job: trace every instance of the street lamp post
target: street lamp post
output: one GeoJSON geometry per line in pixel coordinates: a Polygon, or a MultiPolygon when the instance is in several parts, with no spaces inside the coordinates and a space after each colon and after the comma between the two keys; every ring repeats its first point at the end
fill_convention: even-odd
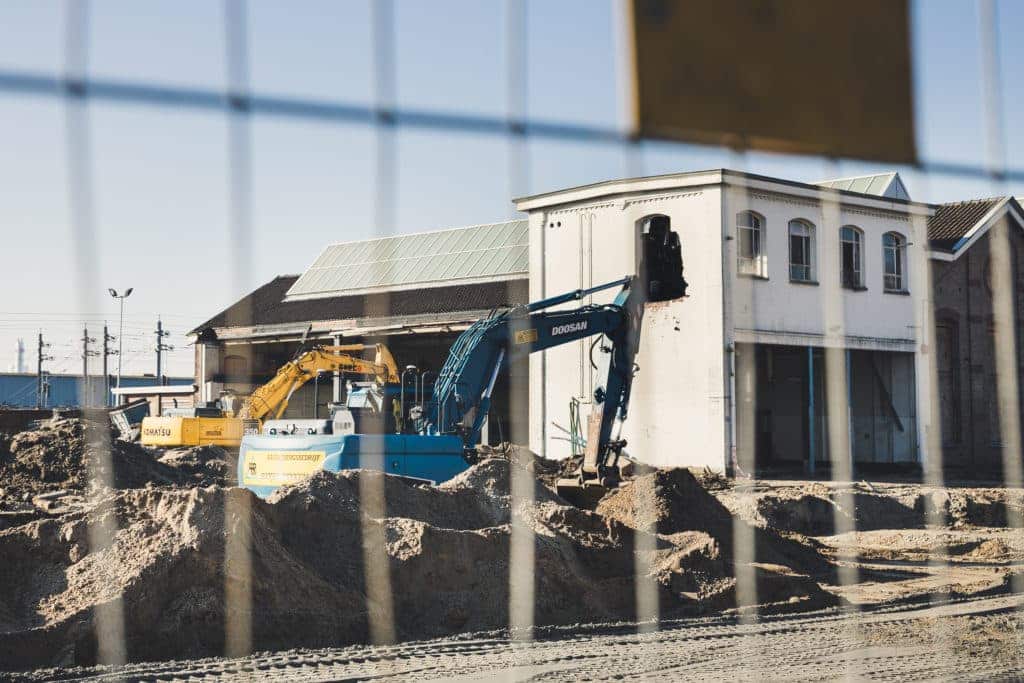
{"type": "Polygon", "coordinates": [[[119,335],[118,336],[118,363],[116,387],[120,388],[123,352],[123,323],[124,301],[134,290],[130,287],[125,290],[123,295],[119,295],[115,289],[109,287],[108,291],[113,298],[119,299],[120,303],[119,335]]]}

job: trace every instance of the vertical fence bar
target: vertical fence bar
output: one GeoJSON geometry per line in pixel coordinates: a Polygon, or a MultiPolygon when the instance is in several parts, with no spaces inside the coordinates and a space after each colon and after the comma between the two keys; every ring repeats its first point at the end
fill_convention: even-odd
{"type": "MultiPolygon", "coordinates": [[[[760,468],[764,465],[759,452],[760,410],[759,384],[762,374],[760,364],[765,354],[758,354],[762,348],[770,354],[772,347],[753,340],[749,343],[738,344],[738,328],[756,329],[757,310],[754,288],[760,284],[756,276],[769,278],[769,269],[783,266],[770,257],[779,227],[768,221],[765,212],[758,213],[760,224],[754,261],[760,268],[759,273],[742,274],[739,265],[743,253],[739,233],[739,215],[753,215],[755,198],[747,187],[724,182],[721,186],[721,242],[723,254],[723,285],[728,293],[728,304],[723,323],[725,354],[731,345],[735,358],[735,414],[733,419],[737,420],[734,477],[737,498],[752,498],[760,468]]],[[[747,627],[755,626],[760,620],[757,560],[758,555],[757,540],[754,528],[738,514],[731,514],[731,550],[733,567],[735,603],[740,624],[747,627]]],[[[746,642],[740,646],[743,676],[755,677],[762,671],[763,655],[752,643],[746,642]]],[[[735,169],[743,169],[749,164],[745,148],[734,148],[729,152],[729,165],[735,169]]]]}
{"type": "MultiPolygon", "coordinates": [[[[1021,309],[1018,299],[1021,295],[1021,257],[1013,245],[1011,217],[1007,214],[990,230],[989,243],[994,348],[1003,484],[1007,491],[1020,490],[1024,483],[1024,444],[1022,438],[1020,380],[1021,362],[1018,350],[1021,309]]],[[[991,175],[994,194],[1003,195],[1009,194],[1006,184],[1006,138],[1004,118],[999,26],[995,0],[979,0],[979,43],[981,47],[981,76],[984,87],[987,168],[991,175]]],[[[1006,525],[1019,531],[1024,528],[1024,514],[1018,506],[1006,503],[1006,525]]],[[[1015,592],[1024,592],[1024,575],[1018,572],[1011,575],[1010,581],[1015,592]]],[[[1024,635],[1018,634],[1018,647],[1024,640],[1024,635]]]]}
{"type": "MultiPolygon", "coordinates": [[[[854,455],[851,439],[850,339],[847,335],[846,300],[850,294],[843,288],[841,230],[846,223],[839,191],[822,189],[819,198],[821,210],[821,227],[818,234],[822,261],[820,285],[822,292],[824,343],[824,421],[826,449],[831,481],[829,491],[833,507],[832,532],[841,539],[839,543],[850,543],[855,527],[855,499],[852,488],[852,466],[854,455]]],[[[842,550],[836,554],[836,580],[840,594],[856,585],[859,579],[855,554],[842,550]]],[[[844,620],[845,636],[852,640],[860,637],[859,628],[853,620],[844,620]]],[[[860,673],[856,670],[843,672],[848,677],[857,677],[860,673]]],[[[838,168],[833,163],[830,167],[833,177],[838,177],[838,168]]],[[[863,243],[860,267],[863,273],[863,243]]]]}
{"type": "MultiPolygon", "coordinates": [[[[397,640],[389,558],[385,539],[386,493],[385,473],[387,464],[382,443],[370,453],[360,455],[360,467],[364,468],[359,479],[362,533],[363,565],[368,618],[369,638],[374,644],[387,644],[397,640]],[[367,468],[380,470],[381,474],[367,473],[367,468]]],[[[394,0],[376,0],[372,5],[372,15],[375,103],[377,118],[374,230],[380,236],[391,236],[395,229],[397,193],[397,147],[393,111],[396,103],[395,42],[394,0]]],[[[383,294],[372,298],[367,295],[365,308],[385,315],[390,306],[390,296],[383,294]]]]}
{"type": "MultiPolygon", "coordinates": [[[[513,640],[527,642],[532,640],[535,621],[535,535],[533,529],[519,511],[528,509],[533,505],[535,496],[535,478],[531,468],[521,459],[515,449],[511,449],[509,466],[511,507],[510,512],[508,620],[513,640]]],[[[509,184],[514,197],[529,192],[529,151],[525,136],[525,122],[528,112],[527,0],[505,0],[505,35],[507,52],[506,65],[509,160],[509,184]]],[[[517,368],[509,364],[510,392],[529,391],[522,386],[522,375],[517,368]]],[[[512,433],[522,438],[527,430],[513,426],[512,433]]]]}
{"type": "MultiPolygon", "coordinates": [[[[253,257],[251,175],[251,139],[250,134],[248,20],[246,0],[225,0],[223,8],[227,87],[227,150],[229,174],[229,217],[230,273],[234,292],[246,292],[251,285],[251,266],[253,257]]],[[[224,500],[225,556],[224,570],[225,610],[225,654],[230,657],[246,656],[253,651],[253,593],[252,523],[253,506],[259,504],[249,492],[237,489],[228,492],[224,500]]],[[[228,323],[232,326],[250,326],[254,322],[251,305],[246,309],[236,309],[228,323]]]]}
{"type": "MultiPolygon", "coordinates": [[[[88,43],[90,4],[85,0],[78,2],[68,0],[65,5],[65,47],[64,81],[65,133],[67,146],[69,217],[76,255],[75,276],[79,310],[84,313],[98,307],[100,288],[98,269],[99,256],[93,169],[94,160],[87,93],[84,84],[88,78],[88,43]]],[[[127,659],[124,609],[122,600],[113,600],[96,606],[92,625],[96,643],[96,658],[99,663],[111,665],[123,664],[127,659]]],[[[109,430],[98,430],[90,438],[98,437],[93,456],[89,458],[87,475],[97,491],[110,490],[114,484],[109,430]]],[[[109,523],[101,522],[102,511],[95,509],[88,519],[88,539],[91,553],[109,552],[117,532],[117,522],[109,523]]],[[[87,388],[84,381],[79,393],[81,405],[88,405],[87,388]]],[[[115,586],[118,577],[110,576],[104,579],[115,586]]],[[[103,505],[116,505],[108,499],[103,505]]],[[[116,520],[116,515],[106,515],[111,519],[116,520]]]]}

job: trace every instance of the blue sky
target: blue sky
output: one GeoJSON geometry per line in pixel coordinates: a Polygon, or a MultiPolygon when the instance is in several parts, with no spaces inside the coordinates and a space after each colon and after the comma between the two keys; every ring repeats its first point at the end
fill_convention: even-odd
{"type": "MultiPolygon", "coordinates": [[[[159,313],[173,333],[170,370],[190,375],[193,360],[182,334],[256,285],[278,274],[302,272],[327,242],[373,237],[376,131],[366,126],[256,116],[251,123],[253,198],[248,282],[236,284],[231,267],[227,123],[223,113],[93,102],[89,108],[97,240],[94,280],[83,280],[77,267],[87,250],[76,243],[69,219],[65,104],[58,99],[0,93],[0,222],[4,239],[0,254],[0,370],[13,363],[15,339],[24,336],[31,349],[39,326],[54,343],[52,370],[81,371],[76,339],[84,318],[95,328],[118,317],[105,287],[136,287],[128,303],[126,369],[153,372],[152,331],[159,313]]],[[[507,110],[505,4],[497,0],[396,0],[396,101],[405,108],[501,115],[507,110]]],[[[287,3],[255,0],[249,4],[250,78],[254,92],[362,104],[374,101],[369,21],[371,0],[287,3]]],[[[618,40],[612,0],[528,1],[528,113],[531,118],[624,127],[618,40]]],[[[222,5],[212,1],[136,2],[104,0],[91,4],[88,74],[106,79],[221,89],[226,80],[222,5]]],[[[407,232],[490,221],[510,216],[509,142],[499,136],[400,129],[396,134],[399,165],[393,197],[396,231],[407,232]]],[[[968,1],[924,0],[912,5],[920,155],[929,160],[982,163],[986,152],[977,5],[968,1]]],[[[529,144],[529,193],[620,176],[632,165],[649,174],[725,166],[801,180],[888,170],[868,163],[828,164],[818,159],[754,153],[738,156],[724,150],[691,145],[647,144],[632,161],[619,145],[532,140],[529,144]]],[[[62,72],[64,4],[50,0],[8,0],[0,5],[0,70],[53,74],[62,72]]],[[[1024,25],[1024,2],[997,2],[1006,158],[1011,166],[1024,166],[1024,134],[1012,125],[1024,99],[1024,47],[1011,38],[1011,28],[1024,25]]],[[[901,170],[915,199],[940,202],[1024,190],[972,179],[923,175],[901,170]]]]}

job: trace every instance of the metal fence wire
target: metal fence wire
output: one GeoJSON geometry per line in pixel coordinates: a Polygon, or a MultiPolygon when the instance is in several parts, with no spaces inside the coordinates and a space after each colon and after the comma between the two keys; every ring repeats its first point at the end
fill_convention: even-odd
{"type": "MultiPolygon", "coordinates": [[[[754,150],[641,139],[625,126],[539,117],[531,99],[531,12],[540,11],[541,0],[496,0],[490,4],[501,28],[506,73],[492,75],[505,83],[502,113],[475,113],[453,100],[446,109],[408,107],[398,98],[400,33],[395,23],[409,4],[398,0],[368,0],[372,99],[366,102],[271,94],[253,88],[249,4],[244,0],[223,0],[222,12],[226,86],[222,89],[95,76],[90,69],[90,24],[96,6],[88,0],[68,0],[61,6],[65,26],[61,73],[46,73],[0,66],[0,109],[14,99],[52,100],[64,109],[66,182],[53,178],[53,196],[66,196],[76,269],[64,276],[79,312],[100,310],[107,295],[101,275],[103,232],[97,221],[96,158],[103,153],[93,135],[91,110],[100,104],[134,108],[143,113],[190,112],[225,117],[227,236],[231,262],[210,265],[240,299],[252,287],[258,251],[293,247],[265,243],[255,230],[253,148],[259,145],[257,121],[272,119],[319,126],[321,136],[345,135],[356,126],[372,133],[372,153],[360,161],[360,172],[372,179],[371,216],[376,237],[400,233],[399,176],[405,172],[402,134],[430,133],[443,151],[446,142],[468,135],[501,143],[507,159],[505,175],[509,197],[552,189],[530,174],[545,150],[565,145],[564,155],[593,145],[620,155],[622,174],[639,177],[659,159],[671,158],[680,171],[691,170],[691,160],[717,155],[739,170],[765,156],[754,150]]],[[[952,160],[925,157],[899,170],[912,174],[920,190],[939,180],[988,188],[993,195],[1005,195],[1024,182],[1024,166],[1007,151],[1006,80],[1019,77],[1000,49],[1011,34],[1001,25],[996,0],[978,0],[978,26],[962,28],[977,33],[984,128],[958,132],[975,140],[976,159],[952,160]]],[[[1006,437],[1002,467],[1005,486],[1022,486],[1015,295],[1008,248],[994,251],[990,275],[995,308],[993,330],[996,348],[998,420],[1006,437]]],[[[259,542],[250,523],[250,499],[228,495],[223,513],[232,523],[225,539],[226,656],[244,656],[253,652],[253,546],[259,542]]],[[[403,636],[395,626],[397,603],[389,570],[387,529],[376,522],[388,509],[382,480],[360,480],[364,519],[361,531],[366,594],[370,607],[369,639],[378,644],[392,643],[403,636]]],[[[842,483],[857,478],[844,430],[848,429],[850,351],[829,349],[801,360],[828,377],[822,391],[833,411],[819,436],[831,459],[827,476],[842,483]]],[[[524,520],[513,520],[510,534],[508,618],[516,640],[530,641],[535,625],[537,531],[524,520]]],[[[640,635],[659,630],[659,589],[652,579],[659,557],[656,537],[647,535],[637,539],[634,597],[640,635]]],[[[736,599],[754,606],[760,589],[756,529],[737,520],[734,529],[736,599]]],[[[128,657],[124,612],[116,601],[98,613],[98,660],[104,664],[124,664],[128,657]]],[[[824,319],[835,329],[843,330],[846,312],[836,289],[824,286],[824,319]]],[[[831,170],[864,163],[861,159],[771,156],[773,165],[787,160],[831,170]]],[[[127,354],[149,354],[149,322],[129,321],[127,354]]],[[[535,495],[533,475],[516,469],[511,485],[514,504],[530,505],[535,495]]],[[[76,366],[80,359],[77,343],[48,349],[48,370],[76,366]]],[[[577,3],[581,12],[608,13],[617,29],[629,6],[613,0],[603,3],[577,3]]],[[[771,652],[747,651],[743,667],[748,675],[772,672],[771,652]]],[[[90,541],[97,548],[111,544],[118,531],[109,522],[91,530],[90,541]]],[[[852,498],[836,504],[835,532],[855,532],[854,521],[839,512],[854,505],[852,498]]],[[[662,651],[647,639],[651,659],[637,663],[637,675],[657,672],[662,651]]],[[[844,559],[837,581],[852,587],[861,580],[850,557],[844,559]]],[[[917,287],[932,286],[927,262],[910,265],[917,287]]],[[[917,311],[915,324],[932,340],[936,323],[929,313],[917,311]]],[[[930,408],[939,415],[934,363],[922,390],[931,391],[930,408]]],[[[927,484],[943,486],[945,474],[934,462],[923,471],[927,484]]],[[[758,412],[751,404],[752,417],[740,428],[748,442],[756,441],[758,412]]],[[[738,615],[741,626],[753,628],[766,619],[753,608],[738,615]]],[[[758,356],[739,373],[751,381],[767,370],[758,356]]],[[[758,464],[741,453],[735,463],[737,476],[754,472],[758,464]]],[[[41,327],[89,316],[46,317],[30,318],[41,327]]],[[[0,329],[23,327],[25,318],[0,314],[0,329]]],[[[235,312],[234,325],[252,324],[253,310],[235,312]]],[[[177,335],[198,321],[171,317],[177,335]]],[[[85,336],[96,335],[103,319],[88,317],[85,336]]],[[[458,202],[465,190],[454,185],[442,202],[458,202]]],[[[931,10],[926,2],[911,5],[915,19],[931,10]]],[[[573,426],[573,447],[587,425],[584,420],[573,426]]],[[[727,39],[721,28],[709,27],[709,40],[727,39]]],[[[619,105],[628,107],[628,86],[618,89],[619,105]]],[[[758,305],[754,298],[729,302],[732,307],[758,305]]],[[[642,406],[630,413],[629,420],[645,420],[642,406]]],[[[508,203],[494,207],[500,218],[509,215],[508,203]]],[[[946,563],[935,553],[928,560],[939,569],[946,563]]],[[[93,476],[109,476],[110,468],[100,465],[93,476]]],[[[573,26],[564,26],[565,41],[573,40],[573,26]]],[[[942,449],[935,436],[924,448],[942,449]]],[[[337,79],[346,79],[346,67],[339,65],[337,79]]],[[[511,650],[508,660],[512,666],[520,655],[511,650]]],[[[1005,232],[995,232],[994,240],[1008,240],[1005,232]]],[[[177,354],[192,353],[181,341],[177,354]]],[[[624,54],[615,54],[615,63],[628,61],[624,54]]],[[[849,638],[860,637],[852,624],[849,638]]]]}

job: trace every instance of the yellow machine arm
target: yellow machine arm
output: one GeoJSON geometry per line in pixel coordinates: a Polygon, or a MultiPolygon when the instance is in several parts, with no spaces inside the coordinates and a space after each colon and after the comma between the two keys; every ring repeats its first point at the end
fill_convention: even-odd
{"type": "Polygon", "coordinates": [[[282,366],[274,378],[254,391],[243,403],[237,417],[244,419],[262,419],[268,415],[278,418],[283,414],[293,393],[320,372],[333,372],[373,376],[378,383],[399,383],[397,365],[387,347],[382,344],[373,345],[376,357],[372,361],[353,354],[364,351],[367,347],[364,343],[338,346],[318,346],[282,366]]]}

